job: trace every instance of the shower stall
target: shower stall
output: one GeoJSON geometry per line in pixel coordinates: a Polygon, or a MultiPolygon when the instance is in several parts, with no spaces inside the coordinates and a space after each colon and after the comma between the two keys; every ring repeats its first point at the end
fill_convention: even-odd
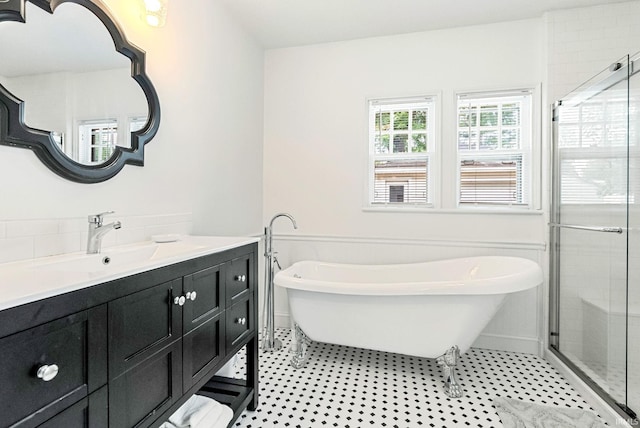
{"type": "Polygon", "coordinates": [[[640,138],[640,54],[621,59],[555,104],[553,114],[552,208],[550,222],[551,245],[550,282],[550,347],[554,353],[627,420],[637,424],[635,412],[640,411],[640,138]]]}

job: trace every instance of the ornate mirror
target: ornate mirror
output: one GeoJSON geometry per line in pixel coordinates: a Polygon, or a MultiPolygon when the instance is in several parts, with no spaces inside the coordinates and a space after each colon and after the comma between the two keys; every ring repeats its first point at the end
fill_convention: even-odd
{"type": "Polygon", "coordinates": [[[47,167],[64,178],[83,183],[97,183],[111,178],[127,164],[142,166],[144,162],[144,147],[155,135],[159,126],[160,112],[158,96],[145,72],[145,53],[130,43],[106,7],[90,0],[0,0],[0,129],[0,144],[31,149],[47,167]]]}

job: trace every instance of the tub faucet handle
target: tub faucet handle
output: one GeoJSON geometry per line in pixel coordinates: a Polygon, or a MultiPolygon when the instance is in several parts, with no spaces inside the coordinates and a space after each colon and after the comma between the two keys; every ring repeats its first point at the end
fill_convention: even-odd
{"type": "Polygon", "coordinates": [[[277,258],[277,257],[274,256],[273,259],[274,264],[277,265],[278,269],[281,270],[282,270],[281,266],[277,258]]]}

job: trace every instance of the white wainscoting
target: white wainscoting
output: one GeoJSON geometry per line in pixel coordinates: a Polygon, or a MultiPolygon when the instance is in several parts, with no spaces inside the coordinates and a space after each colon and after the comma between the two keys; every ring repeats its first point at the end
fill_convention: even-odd
{"type": "MultiPolygon", "coordinates": [[[[273,248],[278,252],[277,257],[283,269],[298,261],[305,260],[317,260],[348,263],[371,264],[409,263],[470,256],[495,255],[523,257],[538,262],[547,271],[545,244],[541,242],[507,242],[453,241],[413,239],[366,238],[345,236],[290,235],[274,235],[273,248]]],[[[543,349],[543,313],[544,296],[547,291],[547,279],[545,283],[535,289],[525,291],[508,296],[503,306],[473,345],[477,347],[542,355],[543,349]]],[[[289,327],[291,322],[285,290],[276,287],[275,305],[276,327],[289,327]]]]}

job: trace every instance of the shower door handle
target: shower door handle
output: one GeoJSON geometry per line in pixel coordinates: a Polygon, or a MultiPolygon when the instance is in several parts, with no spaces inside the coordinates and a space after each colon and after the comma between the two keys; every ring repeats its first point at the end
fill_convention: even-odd
{"type": "Polygon", "coordinates": [[[599,232],[612,233],[623,234],[623,228],[619,227],[604,227],[586,226],[565,224],[555,223],[549,223],[549,226],[553,227],[562,228],[591,231],[599,232]]]}

